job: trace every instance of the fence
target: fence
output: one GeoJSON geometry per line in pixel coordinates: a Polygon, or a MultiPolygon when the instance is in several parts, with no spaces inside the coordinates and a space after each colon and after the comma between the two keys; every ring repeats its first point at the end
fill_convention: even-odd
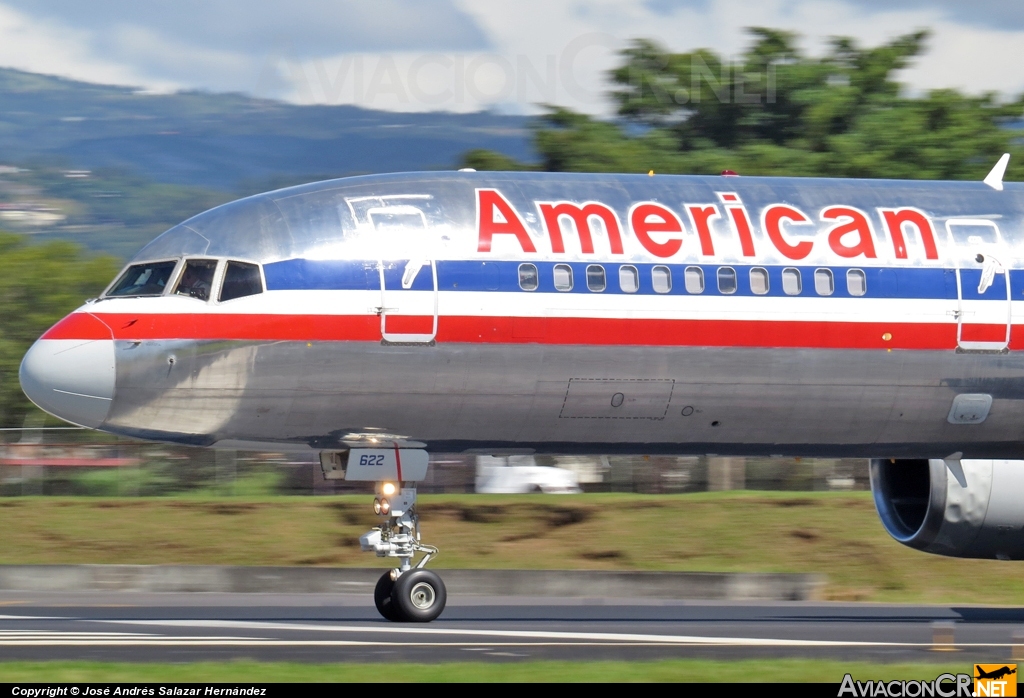
{"type": "MultiPolygon", "coordinates": [[[[266,496],[275,494],[308,495],[371,491],[372,484],[324,480],[316,453],[243,452],[190,448],[117,439],[82,430],[5,431],[6,440],[0,440],[0,496],[51,495],[112,496],[157,496],[193,493],[197,494],[266,496]]],[[[716,490],[864,490],[869,488],[867,462],[862,459],[731,458],[699,456],[559,456],[537,455],[502,463],[508,468],[558,468],[572,472],[582,491],[599,492],[679,493],[716,490]]],[[[424,493],[473,493],[478,486],[478,456],[462,454],[432,454],[427,478],[419,487],[424,493]]],[[[522,491],[541,489],[526,475],[521,479],[522,491]]]]}

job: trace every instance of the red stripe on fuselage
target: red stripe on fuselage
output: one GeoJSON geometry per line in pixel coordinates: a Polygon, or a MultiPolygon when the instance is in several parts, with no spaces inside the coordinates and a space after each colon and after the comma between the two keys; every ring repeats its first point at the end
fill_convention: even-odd
{"type": "Polygon", "coordinates": [[[1006,336],[1006,325],[981,325],[973,324],[964,324],[961,329],[961,340],[975,342],[1001,342],[1005,340],[1006,336]]]}
{"type": "Polygon", "coordinates": [[[432,315],[428,316],[410,316],[392,315],[388,314],[385,319],[385,330],[389,333],[420,334],[429,334],[433,332],[434,324],[434,318],[432,315]]]}
{"type": "MultiPolygon", "coordinates": [[[[85,312],[75,312],[64,318],[46,332],[40,339],[69,339],[92,340],[112,340],[112,330],[102,321],[92,314],[85,312]]],[[[121,316],[112,316],[116,318],[121,316]]]]}
{"type": "MultiPolygon", "coordinates": [[[[461,316],[438,318],[438,343],[593,345],[607,346],[774,347],[856,349],[952,349],[956,347],[956,323],[873,323],[806,321],[621,319],[611,318],[526,318],[461,316]]],[[[113,331],[115,340],[346,341],[381,341],[379,316],[211,314],[98,315],[113,331]]],[[[109,339],[111,334],[99,337],[97,318],[82,320],[77,312],[56,325],[43,336],[47,339],[109,339]]],[[[1024,341],[1017,340],[1011,348],[1024,348],[1024,341]]]]}
{"type": "MultiPolygon", "coordinates": [[[[380,317],[375,315],[346,316],[334,315],[216,314],[108,314],[99,316],[113,329],[115,340],[193,339],[197,340],[310,341],[373,341],[381,339],[380,317]]],[[[68,333],[62,332],[63,321],[48,332],[43,338],[62,339],[76,338],[71,326],[68,333]]]]}

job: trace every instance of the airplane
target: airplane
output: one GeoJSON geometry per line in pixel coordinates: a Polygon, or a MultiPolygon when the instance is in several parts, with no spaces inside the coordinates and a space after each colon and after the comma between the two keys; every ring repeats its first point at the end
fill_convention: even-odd
{"type": "Polygon", "coordinates": [[[28,351],[19,370],[23,391],[38,407],[69,422],[121,436],[212,448],[318,451],[325,478],[376,482],[374,506],[383,523],[361,538],[362,549],[399,561],[376,585],[375,606],[390,621],[431,621],[443,611],[447,595],[442,579],[424,567],[438,549],[421,542],[415,484],[425,479],[429,451],[495,455],[655,453],[869,457],[872,491],[883,526],[898,541],[923,551],[958,557],[1024,559],[1024,228],[1024,184],[1002,183],[1009,155],[1003,156],[983,183],[790,178],[451,171],[351,177],[283,189],[231,202],[186,220],[145,245],[104,292],[53,326],[28,351]]]}
{"type": "Polygon", "coordinates": [[[976,667],[976,679],[991,679],[998,680],[1016,673],[1016,668],[1011,669],[1009,666],[1005,665],[988,673],[979,667],[981,666],[976,667]]]}

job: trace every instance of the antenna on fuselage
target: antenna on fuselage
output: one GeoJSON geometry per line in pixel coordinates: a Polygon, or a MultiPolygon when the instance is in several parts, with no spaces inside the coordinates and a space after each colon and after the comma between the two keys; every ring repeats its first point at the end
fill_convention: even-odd
{"type": "Polygon", "coordinates": [[[1004,153],[983,181],[985,184],[998,191],[1003,191],[1003,179],[1010,157],[1010,153],[1004,153]]]}

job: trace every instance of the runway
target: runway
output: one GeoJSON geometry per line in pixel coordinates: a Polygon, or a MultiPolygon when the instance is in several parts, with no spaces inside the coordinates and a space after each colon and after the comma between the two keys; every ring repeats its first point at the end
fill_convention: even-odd
{"type": "Polygon", "coordinates": [[[923,606],[805,602],[746,603],[577,598],[471,597],[451,600],[441,619],[429,624],[394,624],[381,620],[366,595],[302,594],[0,592],[0,656],[6,659],[72,659],[180,662],[249,658],[267,661],[338,662],[385,662],[509,661],[535,659],[595,660],[600,659],[821,657],[886,661],[1004,661],[1010,659],[1014,635],[1024,633],[1024,608],[923,606]],[[937,626],[954,632],[955,651],[934,651],[932,639],[937,626]]]}

